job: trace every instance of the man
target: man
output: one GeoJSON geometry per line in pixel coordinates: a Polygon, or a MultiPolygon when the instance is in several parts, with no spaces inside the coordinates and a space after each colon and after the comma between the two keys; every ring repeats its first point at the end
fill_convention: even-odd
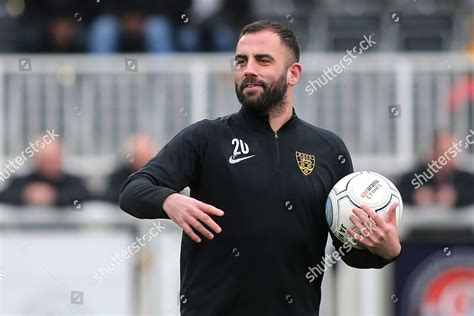
{"type": "MultiPolygon", "coordinates": [[[[321,277],[310,283],[305,276],[308,267],[315,265],[323,259],[328,232],[325,216],[325,202],[331,188],[340,178],[353,171],[349,153],[341,140],[333,133],[311,125],[299,118],[293,108],[293,88],[301,77],[298,44],[292,32],[278,23],[262,21],[246,25],[240,35],[236,50],[235,91],[242,106],[239,112],[213,120],[202,120],[183,130],[166,145],[158,155],[124,184],[120,202],[120,207],[131,215],[141,218],[169,218],[183,228],[181,255],[181,315],[196,315],[318,315],[321,294],[321,277]],[[177,193],[187,186],[191,188],[191,198],[177,193]]],[[[370,209],[358,210],[352,219],[359,227],[373,225],[365,212],[376,222],[375,232],[364,238],[349,231],[370,250],[351,250],[342,259],[350,265],[361,268],[381,268],[399,255],[401,249],[395,223],[386,222],[370,209]]],[[[389,210],[393,216],[396,205],[389,210]]],[[[342,245],[335,239],[336,248],[342,245]]]]}
{"type": "Polygon", "coordinates": [[[54,140],[39,151],[36,155],[36,161],[35,170],[31,173],[25,176],[13,178],[10,184],[0,195],[0,202],[16,205],[50,206],[63,207],[76,207],[83,201],[89,198],[90,195],[85,185],[81,179],[75,176],[65,173],[63,169],[62,156],[62,146],[58,140],[54,140]]]}
{"type": "Polygon", "coordinates": [[[434,137],[433,149],[427,161],[420,163],[412,170],[402,175],[398,187],[404,202],[408,205],[413,205],[423,207],[431,207],[436,206],[448,209],[465,207],[474,204],[474,196],[471,191],[474,186],[474,175],[468,172],[458,169],[456,165],[458,154],[469,145],[467,142],[461,141],[456,142],[454,135],[447,131],[436,131],[434,137]]]}
{"type": "Polygon", "coordinates": [[[143,134],[139,134],[132,136],[127,146],[127,161],[125,162],[108,177],[106,190],[103,196],[103,200],[116,204],[119,202],[120,190],[121,186],[132,173],[137,171],[151,159],[156,154],[155,146],[149,137],[143,134]]]}

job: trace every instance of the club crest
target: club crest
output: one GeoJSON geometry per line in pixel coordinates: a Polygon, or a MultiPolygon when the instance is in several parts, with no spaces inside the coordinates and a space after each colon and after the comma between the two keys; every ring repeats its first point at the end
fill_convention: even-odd
{"type": "Polygon", "coordinates": [[[307,176],[308,175],[312,172],[315,166],[315,156],[313,155],[303,153],[296,151],[296,157],[297,163],[302,173],[307,176]]]}

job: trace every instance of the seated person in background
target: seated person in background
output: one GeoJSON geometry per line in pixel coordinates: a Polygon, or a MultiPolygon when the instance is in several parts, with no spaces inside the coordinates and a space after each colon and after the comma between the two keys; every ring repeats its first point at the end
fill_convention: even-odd
{"type": "Polygon", "coordinates": [[[80,178],[65,173],[63,169],[62,158],[62,146],[56,139],[37,152],[35,157],[36,163],[34,171],[27,176],[13,178],[10,184],[4,191],[0,193],[0,203],[5,203],[17,205],[54,206],[58,207],[74,206],[74,201],[82,201],[88,198],[89,194],[83,182],[80,178]]]}
{"type": "Polygon", "coordinates": [[[107,186],[104,196],[104,200],[117,204],[119,203],[120,189],[122,185],[131,174],[135,172],[147,163],[156,154],[155,147],[150,138],[144,135],[135,135],[129,141],[127,151],[127,161],[123,164],[108,177],[107,186]]]}
{"type": "Polygon", "coordinates": [[[455,159],[460,152],[465,149],[465,141],[455,141],[453,135],[449,132],[443,131],[435,134],[433,152],[429,160],[416,167],[402,176],[398,186],[404,202],[408,205],[422,206],[461,207],[474,204],[474,175],[460,170],[456,168],[455,159]]]}
{"type": "Polygon", "coordinates": [[[182,27],[187,25],[188,20],[185,13],[189,11],[192,0],[157,1],[141,0],[128,1],[124,0],[115,0],[113,1],[104,1],[100,5],[96,5],[97,11],[97,18],[94,18],[89,29],[88,42],[88,50],[93,53],[136,52],[143,52],[164,53],[176,51],[176,45],[175,40],[182,27]]]}
{"type": "Polygon", "coordinates": [[[24,10],[21,16],[22,31],[19,32],[20,50],[30,52],[76,53],[85,51],[85,41],[84,34],[91,16],[91,12],[98,5],[89,1],[71,0],[27,0],[26,3],[22,2],[24,6],[24,10]]]}

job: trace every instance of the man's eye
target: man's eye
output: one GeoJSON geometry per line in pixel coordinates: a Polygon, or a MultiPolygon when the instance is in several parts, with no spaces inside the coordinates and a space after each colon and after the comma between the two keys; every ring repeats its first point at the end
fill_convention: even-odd
{"type": "Polygon", "coordinates": [[[236,60],[235,59],[234,64],[235,69],[239,69],[245,67],[246,62],[244,61],[246,60],[236,60]]]}

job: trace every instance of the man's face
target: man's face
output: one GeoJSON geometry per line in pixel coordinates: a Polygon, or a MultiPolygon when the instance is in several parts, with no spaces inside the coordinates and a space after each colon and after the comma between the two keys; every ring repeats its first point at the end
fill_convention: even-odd
{"type": "Polygon", "coordinates": [[[57,141],[53,141],[40,151],[38,153],[36,157],[36,167],[37,171],[47,178],[54,179],[58,178],[62,175],[63,171],[62,156],[62,149],[61,144],[57,141]]]}
{"type": "MultiPolygon", "coordinates": [[[[438,135],[437,139],[435,139],[435,144],[432,159],[435,160],[440,159],[438,158],[445,155],[453,145],[455,141],[453,135],[447,132],[443,132],[442,134],[438,135]]],[[[439,172],[447,174],[455,170],[455,160],[457,159],[451,158],[447,162],[439,172]]]]}
{"type": "Polygon", "coordinates": [[[289,50],[282,43],[278,35],[269,30],[265,30],[256,33],[252,33],[242,36],[237,44],[235,62],[236,67],[235,76],[235,89],[238,99],[243,106],[248,108],[260,115],[267,114],[269,110],[281,107],[285,99],[288,87],[287,76],[289,50]]]}

